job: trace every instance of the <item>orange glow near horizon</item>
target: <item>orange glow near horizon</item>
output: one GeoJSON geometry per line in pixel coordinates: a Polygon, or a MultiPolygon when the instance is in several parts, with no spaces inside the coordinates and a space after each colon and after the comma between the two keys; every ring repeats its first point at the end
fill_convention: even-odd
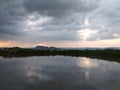
{"type": "Polygon", "coordinates": [[[116,39],[105,40],[93,41],[65,41],[51,42],[42,42],[34,44],[30,43],[17,42],[13,41],[5,41],[7,42],[3,41],[0,41],[0,47],[34,47],[38,45],[41,46],[47,46],[52,47],[50,46],[57,47],[75,47],[73,48],[78,47],[120,47],[120,38],[116,39]]]}
{"type": "Polygon", "coordinates": [[[64,41],[54,42],[50,42],[46,43],[47,46],[51,46],[54,45],[56,47],[75,47],[73,48],[78,47],[120,47],[120,38],[118,39],[114,39],[106,40],[92,41],[64,41]]]}
{"type": "Polygon", "coordinates": [[[31,47],[31,44],[27,43],[23,43],[11,41],[4,42],[6,41],[1,41],[0,43],[0,47],[31,47]]]}

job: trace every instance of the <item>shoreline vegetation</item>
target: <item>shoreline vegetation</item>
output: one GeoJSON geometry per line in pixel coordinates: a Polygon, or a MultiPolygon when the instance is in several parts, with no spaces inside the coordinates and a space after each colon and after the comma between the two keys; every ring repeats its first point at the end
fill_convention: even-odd
{"type": "Polygon", "coordinates": [[[86,50],[88,49],[84,50],[65,50],[54,48],[53,47],[48,49],[48,47],[45,51],[45,49],[43,50],[39,49],[25,48],[14,47],[12,48],[8,48],[0,49],[0,56],[4,57],[5,58],[17,57],[21,57],[36,56],[57,56],[57,55],[61,56],[65,56],[80,57],[87,57],[91,58],[102,59],[107,60],[120,62],[120,50],[114,49],[97,50],[86,50]]]}

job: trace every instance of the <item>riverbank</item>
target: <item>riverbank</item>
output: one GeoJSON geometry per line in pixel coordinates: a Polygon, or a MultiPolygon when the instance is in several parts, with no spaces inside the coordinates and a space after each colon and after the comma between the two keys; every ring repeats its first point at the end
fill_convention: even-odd
{"type": "Polygon", "coordinates": [[[0,56],[5,57],[20,57],[35,56],[54,56],[58,55],[67,56],[84,57],[87,57],[101,59],[110,60],[120,62],[120,50],[114,50],[110,49],[102,50],[58,50],[60,49],[56,50],[58,49],[52,50],[37,50],[21,48],[8,48],[10,49],[6,49],[0,50],[0,56]]]}

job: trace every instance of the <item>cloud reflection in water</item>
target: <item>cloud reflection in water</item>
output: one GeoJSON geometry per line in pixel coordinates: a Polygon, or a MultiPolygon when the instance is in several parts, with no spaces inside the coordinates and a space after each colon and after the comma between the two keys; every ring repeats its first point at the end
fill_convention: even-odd
{"type": "Polygon", "coordinates": [[[96,61],[91,62],[93,61],[88,58],[82,57],[84,58],[79,58],[81,59],[77,61],[78,68],[79,67],[83,69],[82,73],[83,71],[86,81],[90,81],[90,77],[91,73],[90,69],[92,68],[96,68],[99,67],[98,63],[94,62],[96,61]]]}
{"type": "Polygon", "coordinates": [[[42,71],[42,67],[39,68],[40,71],[38,72],[35,67],[28,67],[26,64],[25,68],[26,74],[27,79],[28,77],[28,82],[33,83],[37,83],[38,82],[39,83],[41,81],[46,81],[51,80],[51,77],[50,77],[46,75],[41,72],[42,71]]]}
{"type": "Polygon", "coordinates": [[[92,68],[98,67],[98,65],[95,61],[93,62],[88,58],[83,57],[82,59],[80,58],[81,59],[77,61],[78,66],[82,68],[89,68],[87,69],[92,68]]]}

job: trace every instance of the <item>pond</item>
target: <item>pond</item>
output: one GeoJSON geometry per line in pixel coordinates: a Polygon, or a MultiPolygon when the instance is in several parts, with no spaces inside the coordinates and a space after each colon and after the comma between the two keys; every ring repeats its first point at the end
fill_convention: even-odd
{"type": "Polygon", "coordinates": [[[13,58],[4,58],[0,57],[0,90],[120,90],[120,63],[103,60],[100,60],[83,57],[79,57],[59,56],[44,56],[42,57],[33,57],[13,58]]]}

